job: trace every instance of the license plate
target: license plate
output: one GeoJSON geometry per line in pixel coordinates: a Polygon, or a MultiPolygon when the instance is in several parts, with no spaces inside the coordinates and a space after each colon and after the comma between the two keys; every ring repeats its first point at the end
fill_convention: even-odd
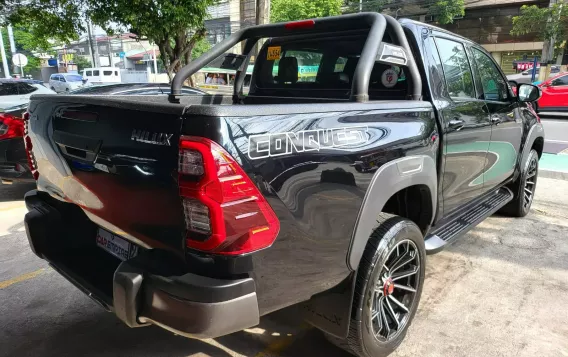
{"type": "Polygon", "coordinates": [[[100,247],[116,257],[122,260],[127,260],[136,256],[138,251],[138,246],[135,245],[122,238],[111,233],[103,229],[99,228],[96,239],[96,244],[100,247]]]}

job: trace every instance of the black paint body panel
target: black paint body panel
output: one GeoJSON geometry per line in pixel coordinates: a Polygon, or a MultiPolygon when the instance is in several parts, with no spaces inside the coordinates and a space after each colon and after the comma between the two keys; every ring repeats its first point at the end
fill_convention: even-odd
{"type": "MultiPolygon", "coordinates": [[[[480,195],[484,189],[483,176],[488,167],[487,154],[474,149],[483,145],[489,147],[494,127],[484,120],[489,111],[484,101],[456,102],[449,98],[435,49],[430,44],[433,30],[410,21],[403,21],[424,82],[423,101],[400,100],[359,103],[335,100],[300,98],[247,98],[243,105],[229,105],[232,98],[220,96],[181,97],[181,104],[170,104],[163,98],[63,96],[32,96],[30,130],[40,174],[38,189],[58,199],[76,204],[98,225],[125,237],[144,247],[170,250],[186,263],[189,270],[202,275],[224,278],[252,276],[255,281],[260,313],[264,314],[309,298],[332,288],[353,275],[347,264],[347,256],[358,214],[374,173],[385,163],[410,155],[425,155],[434,159],[438,168],[438,205],[434,223],[480,195]],[[184,219],[177,184],[178,141],[181,134],[206,137],[222,145],[237,161],[265,196],[280,220],[280,233],[271,247],[246,256],[227,258],[186,250],[184,242],[184,219]],[[171,146],[150,144],[131,140],[132,130],[142,130],[152,133],[171,134],[171,146]],[[471,125],[458,133],[449,131],[447,124],[455,115],[469,120],[471,125]],[[327,139],[332,141],[340,137],[353,139],[349,145],[325,145],[327,139]],[[476,143],[473,150],[466,145],[476,143]]],[[[512,100],[513,123],[519,124],[520,146],[517,150],[522,150],[527,133],[537,120],[529,105],[512,100]]],[[[492,186],[514,179],[519,173],[519,158],[513,172],[505,172],[492,186]]],[[[505,135],[504,125],[495,132],[495,137],[505,135]]],[[[469,41],[456,36],[457,41],[469,41]]]]}

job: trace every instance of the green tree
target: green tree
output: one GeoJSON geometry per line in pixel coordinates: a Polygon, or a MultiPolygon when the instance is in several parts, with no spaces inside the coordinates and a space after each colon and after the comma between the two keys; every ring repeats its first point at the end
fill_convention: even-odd
{"type": "Polygon", "coordinates": [[[93,23],[103,28],[110,34],[123,31],[133,32],[141,38],[157,44],[160,50],[160,57],[168,74],[171,79],[181,66],[191,61],[193,48],[205,36],[204,21],[207,16],[207,8],[218,0],[190,0],[168,1],[142,0],[111,0],[107,1],[91,0],[41,0],[13,1],[8,0],[4,8],[8,22],[22,26],[28,26],[31,33],[39,39],[47,41],[52,38],[65,42],[78,39],[79,34],[86,33],[86,19],[91,19],[93,23]]]}
{"type": "Polygon", "coordinates": [[[331,16],[341,14],[341,11],[344,0],[271,0],[270,16],[271,22],[283,22],[297,20],[331,16]]]}
{"type": "Polygon", "coordinates": [[[77,65],[79,73],[80,72],[83,70],[83,69],[92,67],[91,61],[84,56],[78,55],[74,55],[73,62],[73,63],[77,65]]]}
{"type": "Polygon", "coordinates": [[[428,8],[431,15],[435,16],[438,23],[442,24],[446,24],[453,23],[455,17],[464,16],[465,12],[465,5],[464,0],[437,0],[432,3],[428,8]]]}
{"type": "Polygon", "coordinates": [[[517,36],[533,33],[541,40],[549,41],[554,38],[557,42],[556,49],[563,47],[567,38],[568,28],[568,4],[563,1],[559,1],[550,7],[540,8],[535,5],[523,5],[521,8],[521,14],[512,18],[513,26],[510,34],[517,36]]]}
{"type": "Polygon", "coordinates": [[[192,60],[193,60],[199,57],[204,53],[210,50],[211,49],[211,45],[207,40],[206,38],[202,38],[196,43],[191,55],[192,60]]]}
{"type": "MultiPolygon", "coordinates": [[[[24,72],[32,68],[36,68],[40,67],[41,61],[33,54],[36,53],[36,49],[30,34],[23,30],[18,28],[14,28],[13,30],[15,46],[16,46],[16,52],[24,54],[28,59],[28,64],[24,68],[24,72]]],[[[5,50],[9,67],[12,68],[13,63],[11,59],[12,57],[10,45],[6,29],[3,29],[2,32],[5,50]]]]}

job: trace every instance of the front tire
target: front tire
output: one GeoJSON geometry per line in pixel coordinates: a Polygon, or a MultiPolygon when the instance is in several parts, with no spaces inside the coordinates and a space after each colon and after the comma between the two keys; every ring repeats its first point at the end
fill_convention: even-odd
{"type": "Polygon", "coordinates": [[[424,281],[426,256],[423,236],[419,228],[412,222],[404,218],[388,214],[381,214],[377,220],[378,226],[370,236],[357,272],[356,285],[353,301],[349,334],[345,340],[327,336],[331,341],[338,346],[359,357],[373,357],[386,356],[395,350],[402,342],[417,310],[424,281]]]}
{"type": "Polygon", "coordinates": [[[535,193],[538,175],[539,162],[539,157],[536,150],[532,149],[518,181],[513,187],[513,191],[515,195],[514,199],[501,209],[504,214],[515,217],[523,217],[527,215],[530,210],[535,193]]]}

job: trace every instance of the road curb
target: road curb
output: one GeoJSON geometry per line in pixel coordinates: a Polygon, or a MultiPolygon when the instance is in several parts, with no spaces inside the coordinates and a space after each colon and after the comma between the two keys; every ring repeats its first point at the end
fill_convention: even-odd
{"type": "Polygon", "coordinates": [[[555,179],[564,180],[568,181],[568,172],[555,171],[547,170],[539,170],[539,177],[555,179]]]}

